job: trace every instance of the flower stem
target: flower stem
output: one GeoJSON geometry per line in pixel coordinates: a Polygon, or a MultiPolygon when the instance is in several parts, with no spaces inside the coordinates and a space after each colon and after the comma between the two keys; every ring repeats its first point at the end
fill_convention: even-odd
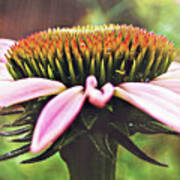
{"type": "MultiPolygon", "coordinates": [[[[101,154],[87,136],[86,137],[85,135],[78,138],[69,145],[64,148],[61,152],[61,155],[63,159],[64,159],[68,166],[70,174],[70,179],[73,180],[115,180],[115,160],[113,159],[108,158],[102,155],[101,154]]],[[[113,144],[112,146],[113,148],[114,154],[116,154],[117,145],[113,144]]]]}

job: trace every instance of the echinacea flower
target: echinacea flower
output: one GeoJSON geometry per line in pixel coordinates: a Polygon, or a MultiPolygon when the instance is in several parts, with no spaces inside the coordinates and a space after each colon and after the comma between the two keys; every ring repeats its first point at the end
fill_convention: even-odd
{"type": "Polygon", "coordinates": [[[174,53],[173,44],[161,35],[156,35],[152,32],[148,32],[137,27],[122,25],[105,25],[103,26],[86,26],[70,28],[59,28],[40,32],[29,36],[16,42],[9,40],[2,39],[0,42],[0,101],[1,115],[20,111],[21,115],[20,118],[11,123],[3,125],[6,127],[23,126],[21,129],[5,132],[0,132],[1,136],[9,136],[18,135],[26,133],[24,136],[13,140],[15,142],[30,142],[21,148],[1,156],[1,160],[8,159],[29,151],[33,153],[37,153],[47,148],[47,150],[37,157],[23,162],[25,163],[36,162],[44,159],[59,151],[65,146],[74,141],[77,137],[87,135],[101,153],[113,155],[110,149],[112,140],[120,144],[140,158],[158,165],[167,166],[152,159],[139,150],[128,137],[137,132],[148,134],[164,133],[167,134],[176,134],[180,132],[180,65],[173,61],[175,55],[174,53]],[[176,131],[169,130],[162,126],[161,123],[166,125],[176,131]],[[102,139],[105,144],[98,141],[99,134],[102,134],[102,139]]]}

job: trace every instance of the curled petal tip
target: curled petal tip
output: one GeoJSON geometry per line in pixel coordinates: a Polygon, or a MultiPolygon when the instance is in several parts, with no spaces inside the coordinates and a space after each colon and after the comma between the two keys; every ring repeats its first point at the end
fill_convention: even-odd
{"type": "Polygon", "coordinates": [[[87,86],[86,93],[90,103],[100,108],[102,108],[106,106],[106,105],[113,95],[114,91],[114,86],[110,83],[105,84],[102,88],[102,90],[99,90],[93,87],[91,84],[91,87],[89,83],[87,86]]]}
{"type": "Polygon", "coordinates": [[[89,78],[86,79],[86,88],[87,90],[91,90],[91,88],[93,88],[97,87],[97,80],[95,76],[91,75],[87,77],[89,78]]]}
{"type": "Polygon", "coordinates": [[[97,80],[95,76],[92,75],[88,77],[86,81],[86,87],[85,94],[86,94],[88,98],[90,103],[100,108],[103,108],[111,98],[113,96],[114,90],[114,86],[110,83],[106,83],[102,88],[102,90],[96,89],[97,85],[97,80]]]}

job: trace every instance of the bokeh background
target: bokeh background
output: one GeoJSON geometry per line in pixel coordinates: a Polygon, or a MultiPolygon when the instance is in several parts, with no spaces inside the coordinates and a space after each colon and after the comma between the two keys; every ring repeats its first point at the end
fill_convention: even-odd
{"type": "MultiPolygon", "coordinates": [[[[159,34],[167,35],[168,39],[175,43],[176,48],[180,48],[180,0],[0,0],[0,38],[20,39],[34,32],[57,26],[64,27],[68,26],[69,27],[76,25],[95,24],[114,23],[123,24],[131,24],[145,28],[149,31],[153,31],[159,34]]],[[[117,169],[116,176],[118,180],[153,180],[151,179],[160,180],[180,180],[180,137],[158,135],[154,136],[147,136],[136,134],[132,139],[146,152],[152,157],[155,157],[162,162],[169,164],[169,168],[164,168],[155,166],[142,161],[138,159],[122,148],[118,148],[117,169]]],[[[65,163],[60,159],[58,154],[43,162],[30,165],[22,165],[18,164],[21,160],[30,156],[31,155],[26,155],[4,162],[0,162],[0,180],[68,180],[69,178],[68,171],[65,163]]],[[[13,149],[16,145],[7,141],[7,138],[0,138],[0,152],[1,154],[13,149]]],[[[7,117],[5,118],[0,118],[0,126],[3,122],[11,120],[7,117]]]]}

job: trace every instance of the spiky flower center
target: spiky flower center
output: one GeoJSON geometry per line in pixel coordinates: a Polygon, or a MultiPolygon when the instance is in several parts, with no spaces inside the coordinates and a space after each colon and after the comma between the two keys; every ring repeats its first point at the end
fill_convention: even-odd
{"type": "Polygon", "coordinates": [[[173,58],[173,44],[168,41],[165,36],[155,34],[151,32],[148,33],[144,30],[137,27],[122,25],[104,25],[102,26],[80,26],[71,28],[53,29],[33,34],[19,41],[12,47],[7,56],[9,62],[8,69],[14,79],[19,79],[27,77],[44,77],[60,81],[69,86],[80,84],[84,85],[86,77],[92,74],[96,76],[100,87],[107,82],[111,82],[115,85],[122,82],[133,81],[146,81],[154,78],[162,73],[166,72],[173,58]]]}

